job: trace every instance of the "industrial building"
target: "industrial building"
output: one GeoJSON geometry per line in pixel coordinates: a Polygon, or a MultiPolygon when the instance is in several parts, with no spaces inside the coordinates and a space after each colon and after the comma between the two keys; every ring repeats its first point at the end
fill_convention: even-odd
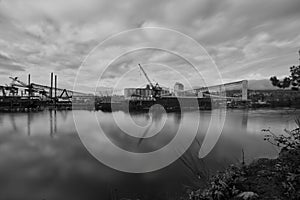
{"type": "MultiPolygon", "coordinates": [[[[145,88],[125,88],[124,91],[124,95],[125,99],[146,100],[153,100],[154,98],[154,93],[153,88],[152,90],[148,84],[145,88]]],[[[159,91],[159,95],[163,96],[167,96],[171,94],[170,93],[169,89],[165,88],[163,88],[159,91]]]]}
{"type": "Polygon", "coordinates": [[[184,96],[184,85],[182,83],[176,82],[174,86],[174,95],[177,96],[184,96]]]}

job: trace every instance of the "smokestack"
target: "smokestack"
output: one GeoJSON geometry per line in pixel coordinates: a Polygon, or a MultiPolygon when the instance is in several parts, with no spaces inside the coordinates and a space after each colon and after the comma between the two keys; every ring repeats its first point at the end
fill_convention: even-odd
{"type": "Polygon", "coordinates": [[[31,76],[32,75],[28,74],[28,95],[30,98],[31,94],[31,76]]]}
{"type": "Polygon", "coordinates": [[[28,74],[28,85],[32,84],[31,83],[30,77],[31,79],[30,74],[28,74]]]}
{"type": "Polygon", "coordinates": [[[53,88],[53,72],[51,73],[50,86],[50,98],[54,97],[52,96],[53,88]]]}
{"type": "Polygon", "coordinates": [[[54,89],[55,93],[54,96],[56,100],[57,96],[57,75],[55,75],[55,91],[54,89]]]}
{"type": "Polygon", "coordinates": [[[299,66],[300,64],[300,48],[298,52],[299,54],[299,66]]]}

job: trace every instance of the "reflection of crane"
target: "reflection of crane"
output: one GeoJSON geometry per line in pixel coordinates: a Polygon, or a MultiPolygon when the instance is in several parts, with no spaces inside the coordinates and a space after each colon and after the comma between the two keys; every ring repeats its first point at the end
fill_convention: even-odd
{"type": "Polygon", "coordinates": [[[140,64],[138,64],[141,70],[149,83],[150,86],[154,93],[154,97],[159,97],[162,89],[157,82],[154,86],[153,84],[148,76],[145,71],[140,64]]]}

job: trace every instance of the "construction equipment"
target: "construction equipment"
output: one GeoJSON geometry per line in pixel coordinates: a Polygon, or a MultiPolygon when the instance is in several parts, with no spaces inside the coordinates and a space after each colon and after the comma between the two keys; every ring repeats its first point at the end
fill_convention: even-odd
{"type": "Polygon", "coordinates": [[[143,73],[149,83],[150,89],[153,91],[154,95],[153,94],[154,98],[157,98],[161,96],[161,93],[162,89],[158,83],[157,83],[154,85],[151,81],[147,74],[143,68],[139,63],[138,65],[139,67],[143,73]]]}

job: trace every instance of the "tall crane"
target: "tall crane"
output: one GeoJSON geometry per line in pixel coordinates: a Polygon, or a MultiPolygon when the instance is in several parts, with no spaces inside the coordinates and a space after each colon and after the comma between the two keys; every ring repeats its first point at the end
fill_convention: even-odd
{"type": "Polygon", "coordinates": [[[141,70],[149,83],[151,87],[152,90],[155,86],[152,84],[152,83],[150,79],[146,73],[145,71],[140,64],[138,64],[141,70]]]}
{"type": "Polygon", "coordinates": [[[149,83],[150,86],[154,93],[154,97],[160,97],[160,94],[162,89],[157,82],[154,86],[147,74],[143,68],[139,63],[138,65],[139,67],[143,73],[149,83]]]}

